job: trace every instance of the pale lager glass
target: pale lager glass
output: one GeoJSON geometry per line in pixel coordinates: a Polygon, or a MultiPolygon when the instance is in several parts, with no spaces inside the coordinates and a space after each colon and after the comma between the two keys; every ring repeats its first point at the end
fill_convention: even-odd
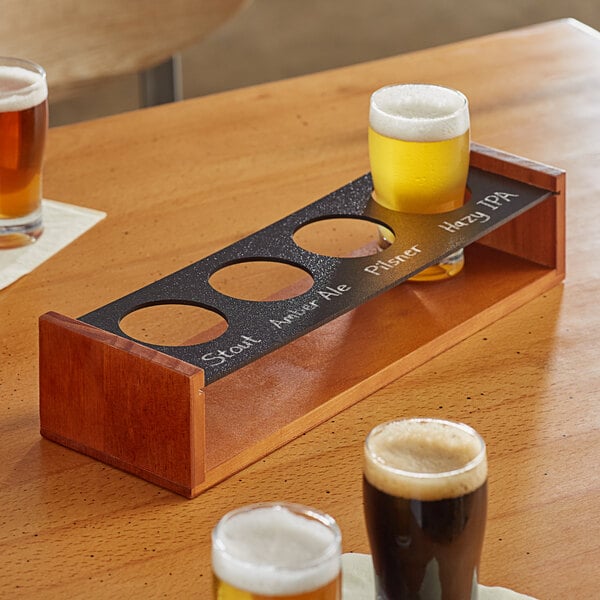
{"type": "Polygon", "coordinates": [[[248,506],[232,511],[223,517],[215,528],[212,535],[212,559],[214,586],[213,600],[341,600],[341,534],[333,518],[312,508],[286,503],[263,503],[248,506]]]}
{"type": "MultiPolygon", "coordinates": [[[[375,200],[389,209],[409,213],[425,214],[446,212],[460,207],[464,202],[469,163],[470,143],[470,125],[468,101],[461,92],[440,86],[421,84],[405,84],[384,87],[371,94],[368,139],[375,200]]],[[[422,271],[412,280],[436,280],[454,276],[462,269],[464,262],[463,251],[461,250],[445,258],[443,262],[422,271]]]]}

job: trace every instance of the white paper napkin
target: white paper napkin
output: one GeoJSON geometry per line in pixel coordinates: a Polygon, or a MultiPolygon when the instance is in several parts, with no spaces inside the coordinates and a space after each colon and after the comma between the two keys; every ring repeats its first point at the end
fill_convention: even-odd
{"type": "Polygon", "coordinates": [[[13,249],[0,250],[0,291],[34,269],[85,232],[105,217],[106,213],[100,211],[67,204],[50,200],[43,200],[42,204],[44,227],[44,232],[36,242],[30,245],[13,249]]]}
{"type": "MultiPolygon", "coordinates": [[[[343,591],[342,596],[343,600],[375,600],[373,570],[371,556],[366,554],[347,553],[342,555],[343,591]]],[[[505,588],[497,587],[488,587],[479,584],[479,600],[535,600],[534,598],[514,592],[505,588]]]]}

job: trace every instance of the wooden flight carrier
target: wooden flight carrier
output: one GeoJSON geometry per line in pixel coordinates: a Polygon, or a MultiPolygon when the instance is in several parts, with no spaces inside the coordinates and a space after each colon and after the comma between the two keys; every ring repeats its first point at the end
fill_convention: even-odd
{"type": "Polygon", "coordinates": [[[40,414],[42,436],[191,498],[341,411],[560,282],[565,274],[565,172],[473,143],[469,176],[470,200],[460,209],[440,215],[404,215],[382,208],[371,200],[371,180],[368,174],[278,222],[186,268],[76,320],[50,311],[40,318],[40,414]],[[120,320],[138,308],[169,303],[190,304],[214,310],[227,319],[227,331],[210,342],[169,347],[152,345],[129,338],[119,327],[120,320]],[[208,277],[224,266],[249,260],[272,260],[298,266],[312,275],[314,287],[293,299],[252,302],[222,295],[208,284],[208,277]],[[388,225],[396,234],[396,242],[377,255],[339,258],[318,255],[294,245],[292,234],[309,222],[339,217],[360,218],[388,225]],[[464,246],[467,266],[459,276],[443,282],[399,284],[418,271],[464,246]]]}

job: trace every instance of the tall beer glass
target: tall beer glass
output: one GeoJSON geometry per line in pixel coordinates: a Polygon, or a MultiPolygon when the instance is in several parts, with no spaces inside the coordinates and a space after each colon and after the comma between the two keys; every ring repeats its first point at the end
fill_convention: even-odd
{"type": "Polygon", "coordinates": [[[377,600],[477,600],[477,584],[480,555],[483,542],[487,507],[487,465],[485,444],[481,437],[468,425],[433,419],[406,419],[383,424],[373,429],[365,441],[363,487],[365,516],[374,565],[377,600]]]}
{"type": "Polygon", "coordinates": [[[0,249],[24,245],[36,240],[43,231],[41,210],[42,188],[42,164],[48,120],[46,74],[40,66],[25,60],[14,58],[0,58],[0,249]]]}
{"type": "Polygon", "coordinates": [[[225,515],[216,526],[212,535],[212,558],[214,581],[214,600],[341,600],[341,534],[333,518],[316,510],[298,505],[281,503],[263,503],[240,508],[225,515]]]}
{"type": "MultiPolygon", "coordinates": [[[[417,84],[405,84],[384,87],[371,94],[368,138],[371,171],[373,180],[375,200],[387,208],[402,212],[423,214],[447,212],[460,207],[464,202],[469,163],[470,145],[470,123],[467,97],[455,90],[435,85],[417,84]]],[[[462,269],[464,262],[463,250],[459,250],[444,259],[440,264],[427,268],[411,279],[420,281],[432,281],[454,276],[462,269]]]]}

